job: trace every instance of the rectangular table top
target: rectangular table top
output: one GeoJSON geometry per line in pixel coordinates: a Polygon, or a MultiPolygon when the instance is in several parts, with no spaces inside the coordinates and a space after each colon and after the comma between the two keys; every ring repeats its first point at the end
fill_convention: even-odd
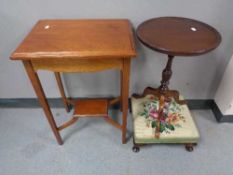
{"type": "Polygon", "coordinates": [[[135,57],[136,55],[132,30],[130,23],[127,19],[83,19],[79,20],[42,20],[38,21],[31,31],[23,41],[13,53],[12,52],[11,59],[14,60],[30,60],[46,58],[81,58],[86,59],[93,58],[103,58],[122,57],[126,58],[135,57]]]}

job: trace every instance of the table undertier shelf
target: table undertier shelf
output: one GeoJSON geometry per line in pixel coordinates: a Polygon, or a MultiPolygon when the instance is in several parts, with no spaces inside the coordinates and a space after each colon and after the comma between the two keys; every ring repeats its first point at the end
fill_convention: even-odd
{"type": "Polygon", "coordinates": [[[80,100],[77,100],[75,103],[75,108],[73,116],[76,117],[104,117],[108,116],[108,100],[104,99],[84,99],[80,100]]]}

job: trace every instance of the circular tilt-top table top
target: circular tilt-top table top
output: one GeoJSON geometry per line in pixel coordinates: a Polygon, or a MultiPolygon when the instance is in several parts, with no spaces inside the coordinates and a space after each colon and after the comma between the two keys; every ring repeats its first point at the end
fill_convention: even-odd
{"type": "Polygon", "coordinates": [[[136,32],[138,39],[146,46],[150,48],[159,52],[174,56],[191,56],[200,55],[208,52],[216,48],[220,44],[221,40],[221,36],[218,31],[209,25],[199,21],[186,18],[176,17],[162,17],[158,18],[154,18],[146,21],[139,25],[136,32]]]}

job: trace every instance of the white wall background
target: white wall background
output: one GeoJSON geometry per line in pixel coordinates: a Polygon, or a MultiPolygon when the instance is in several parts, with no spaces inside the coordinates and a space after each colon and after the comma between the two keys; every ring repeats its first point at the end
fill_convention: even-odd
{"type": "MultiPolygon", "coordinates": [[[[186,98],[193,99],[206,99],[213,98],[225,68],[233,52],[232,46],[233,46],[233,0],[65,0],[41,0],[37,1],[33,0],[0,0],[0,98],[21,98],[36,97],[25,73],[22,63],[18,61],[10,61],[9,56],[30,30],[37,20],[42,19],[73,18],[127,18],[131,20],[135,29],[143,21],[150,18],[162,16],[179,16],[193,18],[207,23],[213,26],[221,33],[223,40],[219,48],[208,54],[197,57],[177,57],[174,62],[173,75],[170,87],[173,89],[178,89],[186,98]]],[[[116,96],[119,92],[119,73],[116,71],[108,71],[95,74],[65,74],[63,77],[66,84],[69,95],[75,97],[79,96],[83,97],[104,96],[116,96]]],[[[138,58],[133,60],[131,75],[131,84],[130,93],[137,92],[141,92],[147,86],[158,86],[161,78],[161,72],[165,65],[167,56],[157,53],[146,48],[137,42],[138,46],[138,58]]],[[[49,72],[41,72],[40,77],[48,97],[58,97],[59,95],[53,74],[49,72]]]]}
{"type": "Polygon", "coordinates": [[[214,98],[216,103],[221,111],[223,115],[233,115],[233,57],[232,55],[230,62],[229,60],[229,64],[227,66],[222,79],[215,96],[214,98]]]}

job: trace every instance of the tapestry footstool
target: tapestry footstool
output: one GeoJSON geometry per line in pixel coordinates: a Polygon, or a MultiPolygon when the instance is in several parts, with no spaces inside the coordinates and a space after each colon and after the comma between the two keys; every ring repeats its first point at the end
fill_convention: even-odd
{"type": "Polygon", "coordinates": [[[163,110],[163,117],[158,119],[159,111],[158,113],[160,103],[158,98],[152,95],[148,95],[142,98],[136,98],[132,97],[131,99],[134,133],[134,144],[133,151],[138,153],[140,144],[141,145],[155,143],[176,143],[185,144],[186,150],[191,151],[193,150],[193,146],[198,142],[199,138],[199,133],[189,110],[186,104],[182,105],[179,104],[172,98],[169,102],[165,103],[165,107],[163,110]],[[158,127],[159,131],[155,129],[158,127]],[[156,131],[160,133],[158,134],[156,131]]]}

